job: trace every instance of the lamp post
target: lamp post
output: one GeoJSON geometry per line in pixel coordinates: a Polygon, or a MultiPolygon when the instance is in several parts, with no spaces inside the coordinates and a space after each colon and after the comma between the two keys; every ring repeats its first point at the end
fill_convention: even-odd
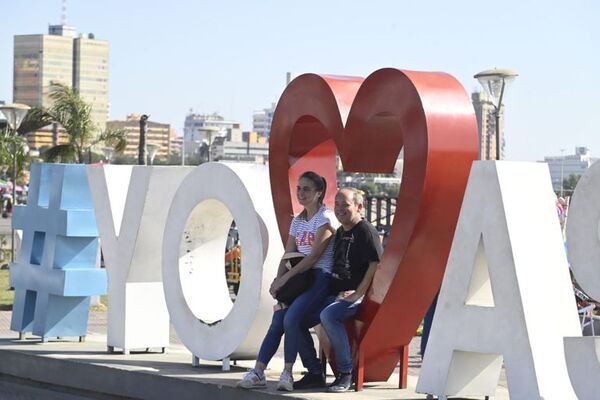
{"type": "Polygon", "coordinates": [[[111,147],[103,147],[102,150],[104,156],[107,162],[107,163],[111,163],[114,152],[114,149],[111,147]]]}
{"type": "Polygon", "coordinates": [[[560,149],[561,155],[561,164],[560,183],[560,196],[562,199],[564,192],[564,153],[565,149],[560,149]]]}
{"type": "Polygon", "coordinates": [[[500,160],[500,125],[500,114],[502,106],[502,102],[505,90],[514,80],[519,75],[515,72],[507,69],[493,69],[480,72],[473,77],[476,78],[493,101],[495,121],[496,149],[496,160],[500,160]]]}
{"type": "MultiPolygon", "coordinates": [[[[7,126],[13,133],[16,139],[18,129],[30,108],[29,106],[22,104],[8,104],[0,106],[0,110],[4,115],[7,121],[7,126]]],[[[13,210],[16,203],[17,169],[17,145],[16,140],[13,143],[13,172],[12,200],[13,210]]],[[[14,236],[14,227],[11,230],[11,263],[14,262],[15,243],[14,236]]]]}
{"type": "Polygon", "coordinates": [[[153,162],[156,155],[160,147],[160,145],[159,144],[151,143],[147,143],[146,146],[148,154],[149,162],[150,165],[153,165],[153,162]]]}

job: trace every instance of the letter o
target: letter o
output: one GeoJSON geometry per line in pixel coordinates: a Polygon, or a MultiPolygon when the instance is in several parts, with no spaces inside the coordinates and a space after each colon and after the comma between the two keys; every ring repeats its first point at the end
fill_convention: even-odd
{"type": "Polygon", "coordinates": [[[209,163],[197,167],[184,179],[176,192],[169,210],[164,232],[162,269],[165,297],[171,320],[182,342],[196,357],[209,360],[254,358],[270,322],[273,300],[268,293],[269,283],[274,277],[283,249],[280,242],[271,197],[267,167],[261,165],[209,163]],[[243,271],[237,298],[232,308],[225,283],[224,262],[224,252],[227,235],[232,220],[236,221],[242,246],[243,271]],[[195,289],[185,288],[186,276],[182,276],[182,270],[190,266],[199,270],[205,290],[193,305],[188,302],[195,289]],[[214,321],[203,322],[198,315],[198,309],[204,310],[214,321]],[[186,244],[192,243],[193,258],[185,251],[186,244]],[[207,292],[213,293],[211,297],[203,296],[207,292]],[[185,237],[186,222],[189,228],[185,237]]]}
{"type": "Polygon", "coordinates": [[[574,276],[579,284],[587,294],[596,299],[600,299],[600,235],[599,231],[600,215],[600,163],[594,163],[581,177],[573,194],[570,204],[566,230],[568,246],[568,256],[574,276]]]}

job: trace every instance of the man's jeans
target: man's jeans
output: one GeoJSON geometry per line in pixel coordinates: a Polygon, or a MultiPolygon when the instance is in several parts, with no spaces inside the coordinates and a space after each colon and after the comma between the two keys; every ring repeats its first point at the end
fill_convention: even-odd
{"type": "Polygon", "coordinates": [[[325,331],[334,350],[338,372],[343,373],[348,373],[352,372],[352,357],[351,350],[344,322],[348,319],[352,318],[356,315],[358,308],[362,301],[362,297],[354,303],[347,302],[343,300],[336,301],[334,296],[327,297],[328,306],[324,308],[320,315],[321,324],[325,331]]]}
{"type": "Polygon", "coordinates": [[[267,365],[279,347],[282,336],[285,332],[284,349],[284,358],[286,364],[294,363],[299,353],[303,364],[308,369],[309,373],[322,374],[321,366],[317,357],[312,337],[309,331],[310,327],[305,324],[306,316],[317,313],[329,291],[330,275],[319,269],[314,269],[314,284],[304,293],[294,300],[291,306],[282,310],[275,311],[271,324],[261,346],[258,356],[257,361],[267,365]]]}

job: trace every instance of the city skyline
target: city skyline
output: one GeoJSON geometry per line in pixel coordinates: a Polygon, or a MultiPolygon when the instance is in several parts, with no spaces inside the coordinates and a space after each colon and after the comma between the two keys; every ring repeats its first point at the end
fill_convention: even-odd
{"type": "MultiPolygon", "coordinates": [[[[594,19],[600,13],[600,3],[590,0],[569,4],[557,2],[507,1],[501,6],[463,2],[424,1],[418,4],[384,1],[373,4],[333,1],[322,4],[315,1],[293,4],[271,1],[249,2],[233,1],[211,4],[181,1],[171,8],[161,2],[119,1],[109,0],[101,4],[70,0],[67,5],[67,24],[77,27],[79,33],[92,33],[110,43],[110,119],[121,119],[134,112],[150,114],[153,120],[169,123],[182,135],[185,117],[191,108],[198,113],[218,112],[227,119],[241,122],[244,130],[252,129],[252,111],[264,109],[278,100],[284,88],[286,72],[301,73],[308,72],[366,76],[382,67],[430,71],[444,71],[456,77],[469,93],[481,89],[472,75],[494,67],[515,69],[520,75],[507,92],[505,100],[506,159],[532,161],[559,154],[561,148],[588,147],[593,154],[600,154],[600,115],[595,111],[594,90],[600,86],[600,55],[594,50],[600,31],[594,19]]],[[[3,29],[0,38],[0,100],[12,101],[13,35],[46,33],[49,24],[60,23],[61,1],[24,0],[4,8],[3,29]]]]}

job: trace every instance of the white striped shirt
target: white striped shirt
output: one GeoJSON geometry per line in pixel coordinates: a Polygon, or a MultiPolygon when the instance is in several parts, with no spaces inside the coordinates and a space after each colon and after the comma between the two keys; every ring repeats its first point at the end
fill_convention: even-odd
{"type": "MultiPolygon", "coordinates": [[[[290,227],[289,234],[295,238],[296,246],[298,251],[306,255],[311,253],[317,230],[324,225],[330,225],[335,231],[339,224],[332,210],[322,206],[317,212],[309,221],[299,217],[294,217],[290,227]]],[[[333,240],[330,240],[326,248],[312,268],[318,268],[330,274],[333,263],[333,240]]]]}

